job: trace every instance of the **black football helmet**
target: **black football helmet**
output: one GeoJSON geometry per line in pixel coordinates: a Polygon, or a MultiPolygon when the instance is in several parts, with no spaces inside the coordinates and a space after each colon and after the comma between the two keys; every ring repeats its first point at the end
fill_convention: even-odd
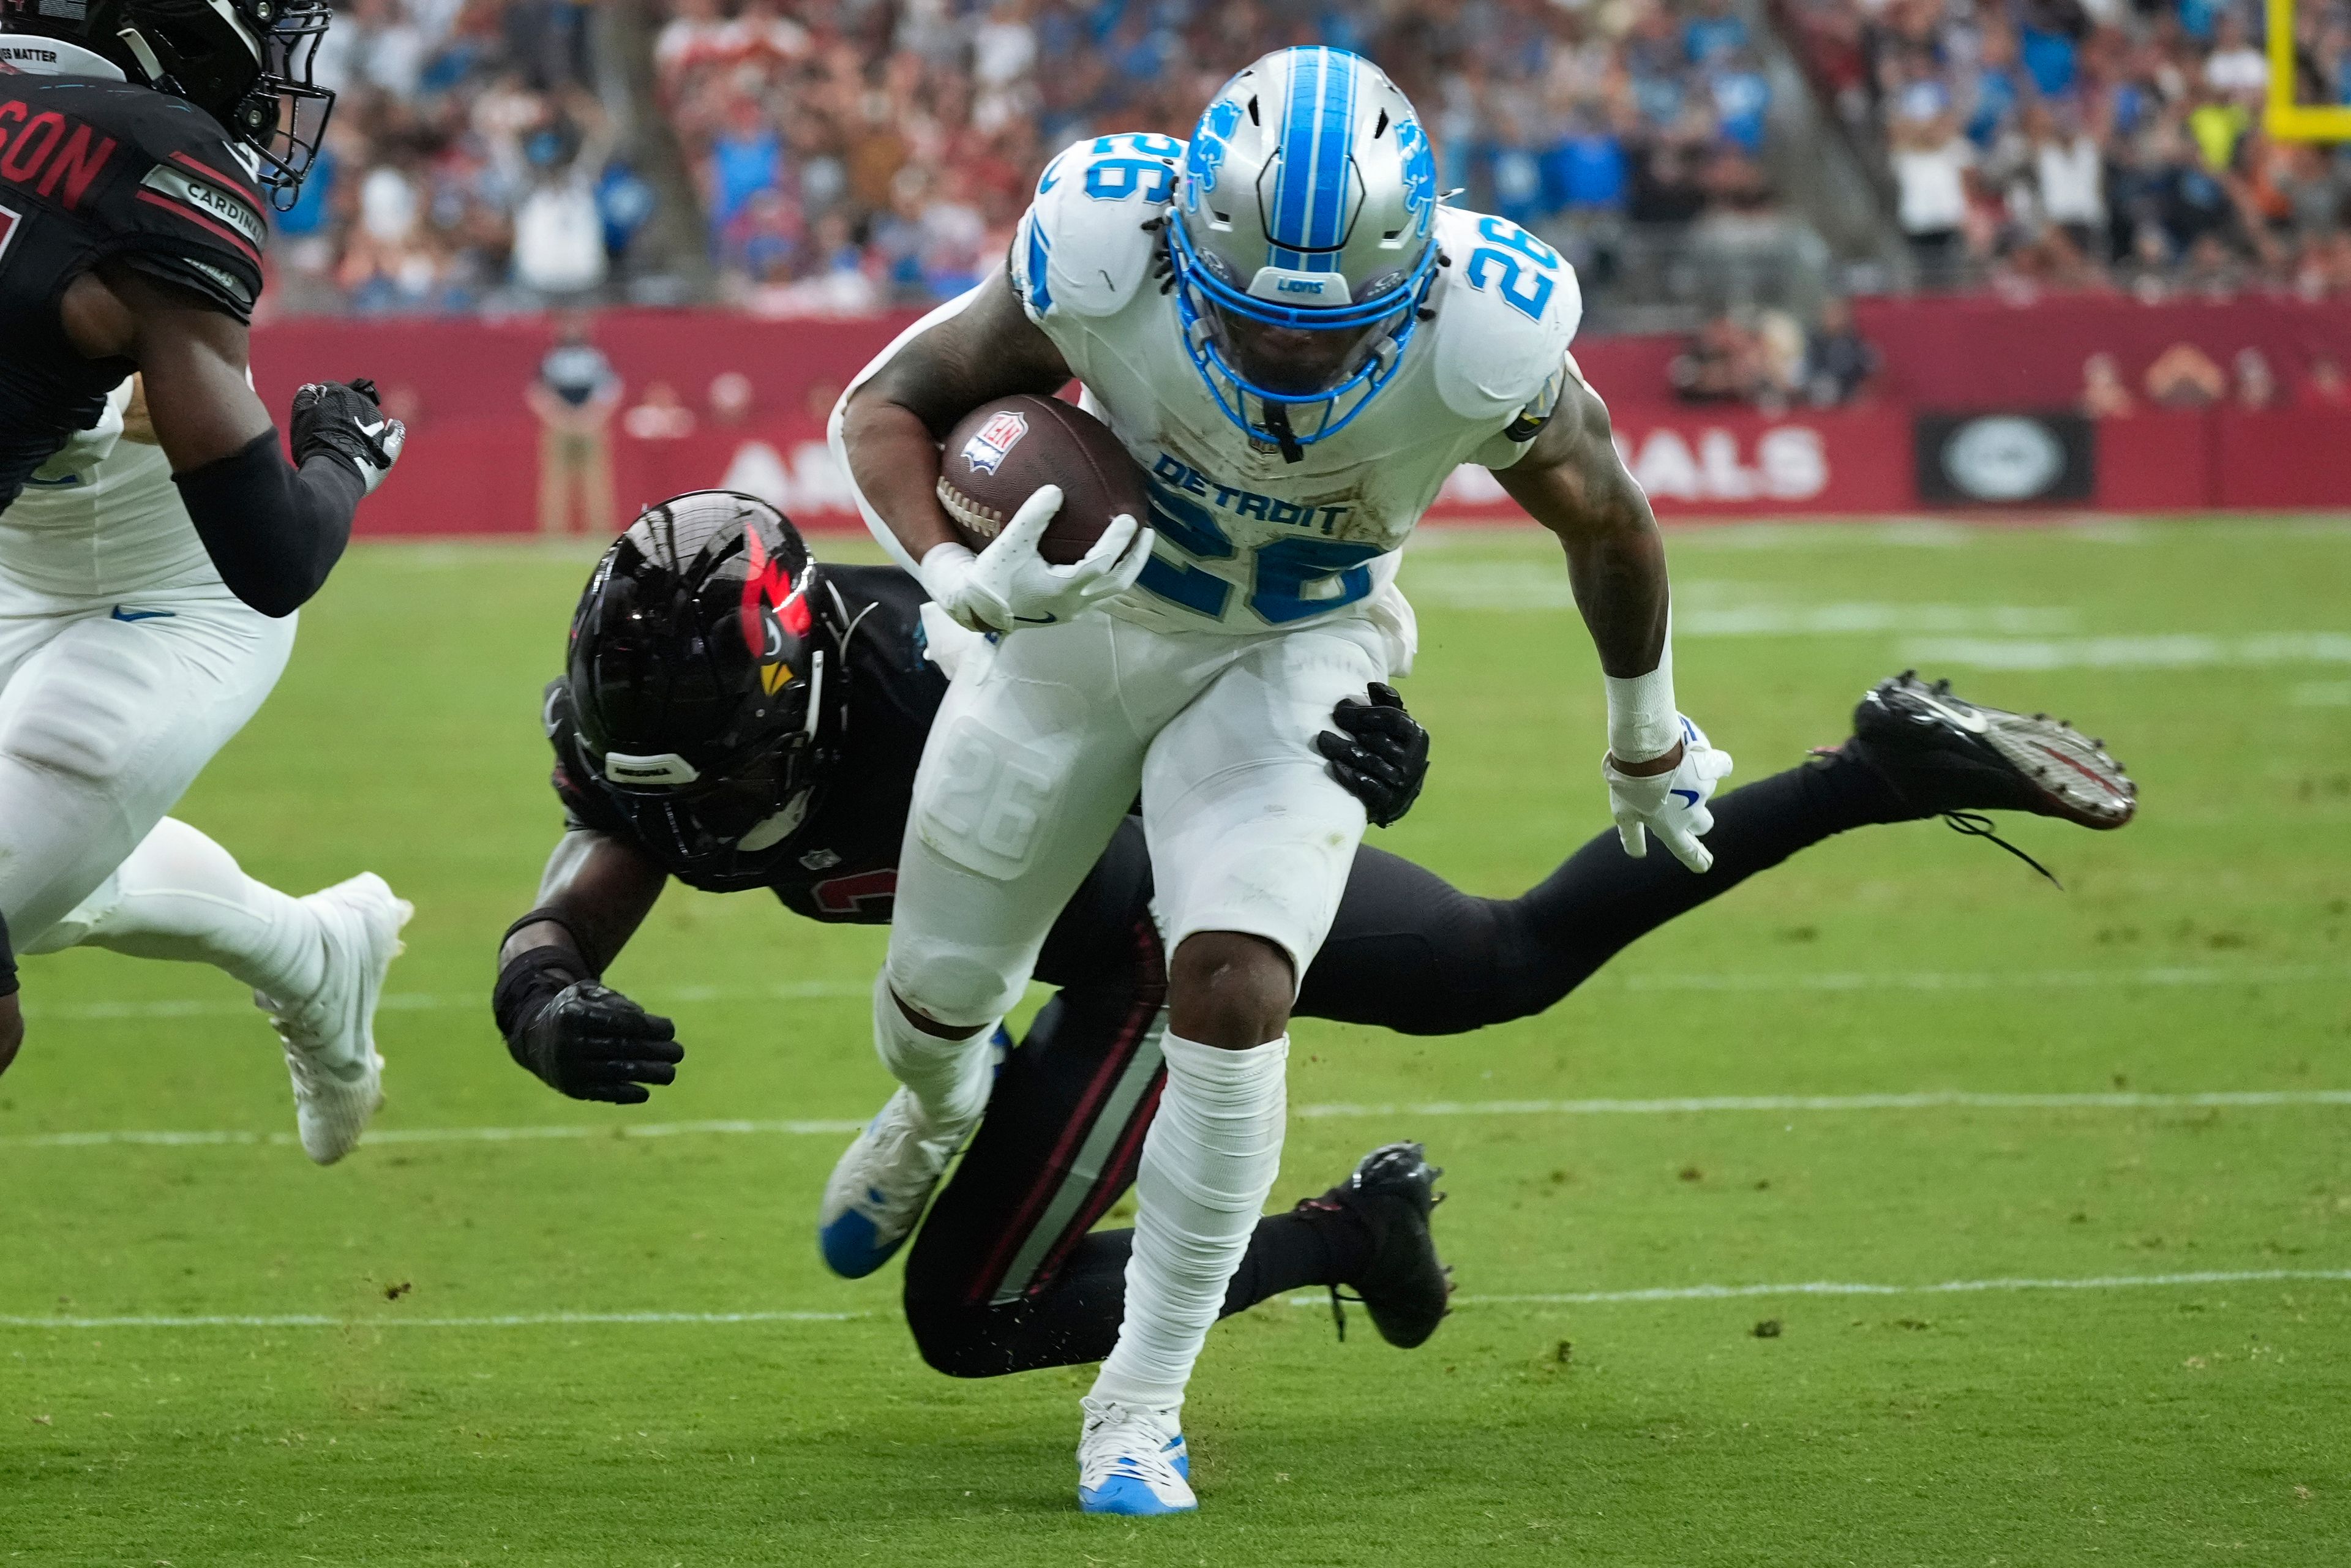
{"type": "Polygon", "coordinates": [[[607,551],[589,581],[572,622],[567,682],[578,739],[580,783],[610,800],[674,872],[709,888],[759,886],[814,806],[846,727],[848,686],[841,653],[852,631],[816,580],[813,559],[791,522],[774,507],[748,495],[716,490],[685,493],[647,509],[607,551]]]}
{"type": "Polygon", "coordinates": [[[52,37],[89,50],[121,70],[127,78],[185,99],[207,112],[258,158],[258,178],[280,212],[290,208],[318,152],[336,95],[311,80],[315,52],[333,16],[327,0],[0,0],[0,32],[52,37]]]}

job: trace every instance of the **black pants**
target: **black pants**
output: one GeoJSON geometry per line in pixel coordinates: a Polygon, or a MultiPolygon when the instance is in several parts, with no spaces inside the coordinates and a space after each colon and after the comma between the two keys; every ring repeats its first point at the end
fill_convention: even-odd
{"type": "MultiPolygon", "coordinates": [[[[982,1376],[1100,1360],[1113,1348],[1121,1319],[1131,1232],[1092,1228],[1131,1184],[1165,1077],[1150,1026],[1166,998],[1165,964],[1149,913],[1151,867],[1139,824],[1130,818],[1046,941],[1037,977],[1059,989],[1005,1065],[982,1126],[914,1241],[904,1280],[904,1312],[926,1362],[951,1375],[982,1376]]],[[[1658,845],[1640,861],[1625,855],[1613,830],[1587,843],[1537,886],[1514,900],[1473,897],[1418,865],[1369,846],[1360,850],[1331,933],[1307,971],[1295,1014],[1425,1034],[1454,1034],[1546,1010],[1638,936],[1842,830],[1912,816],[1867,767],[1842,756],[1781,773],[1718,799],[1709,873],[1690,873],[1658,845]]],[[[1261,1220],[1226,1300],[1227,1314],[1301,1285],[1340,1282],[1360,1238],[1330,1216],[1282,1215],[1261,1220]]]]}

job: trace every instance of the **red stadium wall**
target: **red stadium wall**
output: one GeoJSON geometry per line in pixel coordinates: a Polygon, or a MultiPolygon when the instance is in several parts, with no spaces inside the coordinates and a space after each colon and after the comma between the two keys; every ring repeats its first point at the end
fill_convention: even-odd
{"type": "MultiPolygon", "coordinates": [[[[2351,365],[2351,308],[2284,299],[2148,306],[2107,298],[2016,307],[1993,300],[1871,302],[1860,319],[1886,363],[1868,406],[1782,416],[1691,408],[1667,401],[1665,371],[1679,343],[1660,336],[1579,342],[1578,360],[1612,404],[1621,449],[1662,516],[1683,518],[1883,515],[1921,509],[1912,421],[1915,412],[2062,411],[2073,404],[2089,353],[2114,353],[2131,384],[2166,347],[2189,341],[2225,367],[2243,347],[2260,348],[2283,382],[2290,406],[2268,412],[2150,412],[2097,423],[2089,508],[2121,511],[2351,507],[2351,411],[2313,405],[2303,375],[2316,355],[2351,365]]],[[[362,513],[362,533],[408,535],[530,532],[536,522],[538,435],[522,397],[552,336],[545,320],[290,321],[256,331],[256,382],[274,408],[304,379],[366,373],[414,410],[413,445],[394,477],[362,513]]],[[[683,489],[727,483],[770,497],[811,528],[858,526],[822,442],[822,415],[841,386],[909,318],[851,322],[763,321],[715,313],[628,310],[601,317],[596,335],[635,401],[653,382],[667,382],[699,409],[714,376],[739,371],[755,389],[748,420],[667,441],[613,435],[618,498],[625,509],[683,489]]],[[[1487,475],[1466,469],[1447,488],[1440,514],[1460,519],[1516,515],[1487,475]]]]}

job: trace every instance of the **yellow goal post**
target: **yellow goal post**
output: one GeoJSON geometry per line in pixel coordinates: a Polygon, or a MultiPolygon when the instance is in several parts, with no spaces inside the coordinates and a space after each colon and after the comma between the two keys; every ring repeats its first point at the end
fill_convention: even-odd
{"type": "Polygon", "coordinates": [[[2263,126],[2271,136],[2281,141],[2351,141],[2351,105],[2311,105],[2295,101],[2294,0],[2267,0],[2269,80],[2263,126]]]}

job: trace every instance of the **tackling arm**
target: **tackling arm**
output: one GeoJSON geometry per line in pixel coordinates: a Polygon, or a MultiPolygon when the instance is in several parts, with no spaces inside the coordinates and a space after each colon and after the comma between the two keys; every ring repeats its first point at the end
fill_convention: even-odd
{"type": "Polygon", "coordinates": [[[543,874],[538,906],[510,927],[500,949],[500,974],[493,997],[493,1015],[517,1061],[559,1091],[574,1098],[634,1104],[649,1098],[648,1085],[670,1084],[683,1054],[669,1019],[652,1014],[596,979],[621,951],[657,901],[668,878],[655,862],[618,839],[590,830],[573,829],[554,848],[543,874]]]}

